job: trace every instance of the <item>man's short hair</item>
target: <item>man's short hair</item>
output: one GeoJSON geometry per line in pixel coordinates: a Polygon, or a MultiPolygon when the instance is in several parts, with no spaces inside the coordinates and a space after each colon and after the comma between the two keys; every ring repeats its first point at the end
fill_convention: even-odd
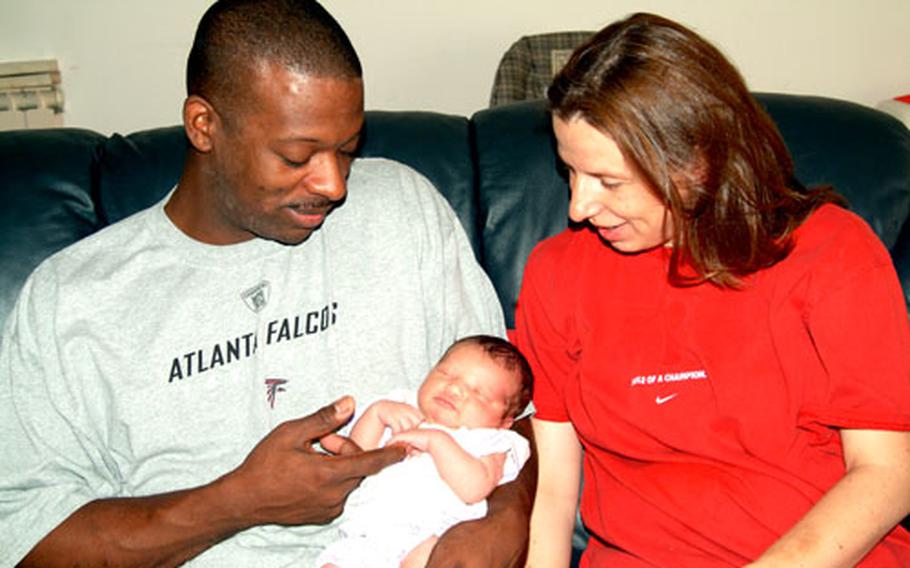
{"type": "Polygon", "coordinates": [[[262,62],[276,63],[303,74],[321,77],[358,79],[362,77],[361,64],[351,42],[336,20],[318,2],[311,0],[217,0],[206,12],[199,23],[187,63],[186,76],[187,94],[203,97],[223,112],[233,107],[247,92],[244,87],[249,79],[249,73],[255,64],[262,62]]]}

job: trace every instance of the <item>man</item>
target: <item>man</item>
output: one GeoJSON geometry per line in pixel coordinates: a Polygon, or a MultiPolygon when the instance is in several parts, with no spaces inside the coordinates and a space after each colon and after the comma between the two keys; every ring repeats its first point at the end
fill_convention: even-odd
{"type": "MultiPolygon", "coordinates": [[[[303,0],[226,0],[213,4],[200,23],[188,63],[184,126],[192,147],[177,187],[163,202],[78,243],[43,263],[25,285],[0,349],[0,555],[0,564],[31,566],[90,565],[307,566],[332,534],[325,525],[340,514],[347,495],[363,478],[404,457],[401,448],[364,452],[334,432],[352,416],[354,403],[348,392],[363,400],[395,386],[413,388],[455,337],[482,332],[503,333],[501,314],[493,289],[473,258],[463,232],[445,201],[416,172],[384,160],[353,160],[363,120],[363,90],[359,60],[342,29],[317,3],[303,0]]],[[[530,492],[518,484],[493,497],[487,520],[457,527],[442,538],[429,565],[492,565],[516,562],[524,543],[530,492]],[[498,546],[478,547],[485,536],[498,546]]]]}

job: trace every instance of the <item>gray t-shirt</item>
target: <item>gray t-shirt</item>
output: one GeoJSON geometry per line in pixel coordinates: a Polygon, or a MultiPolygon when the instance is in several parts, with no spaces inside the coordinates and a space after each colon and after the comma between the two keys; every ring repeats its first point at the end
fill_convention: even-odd
{"type": "MultiPolygon", "coordinates": [[[[162,202],[77,243],[45,261],[29,279],[9,319],[0,350],[0,566],[13,565],[56,525],[85,503],[103,497],[148,495],[205,484],[239,465],[256,443],[280,422],[305,415],[346,393],[364,401],[394,388],[414,388],[455,338],[474,333],[504,334],[501,310],[491,284],[476,262],[463,231],[446,201],[417,172],[387,160],[359,159],[351,170],[347,200],[300,246],[288,246],[259,239],[228,246],[207,246],[184,235],[166,218],[162,202]]],[[[261,527],[247,530],[205,552],[189,564],[196,566],[307,566],[331,536],[330,527],[261,527]]]]}

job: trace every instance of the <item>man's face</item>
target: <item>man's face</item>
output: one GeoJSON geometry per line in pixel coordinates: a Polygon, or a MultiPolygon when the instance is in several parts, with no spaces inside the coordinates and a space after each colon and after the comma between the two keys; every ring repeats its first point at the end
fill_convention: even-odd
{"type": "Polygon", "coordinates": [[[280,65],[262,63],[249,72],[250,84],[238,87],[249,91],[225,123],[223,115],[213,134],[209,174],[211,211],[197,211],[191,233],[211,244],[231,244],[259,237],[293,245],[304,241],[321,225],[332,208],[340,203],[346,195],[346,181],[363,123],[363,85],[360,79],[306,76],[280,65]]]}

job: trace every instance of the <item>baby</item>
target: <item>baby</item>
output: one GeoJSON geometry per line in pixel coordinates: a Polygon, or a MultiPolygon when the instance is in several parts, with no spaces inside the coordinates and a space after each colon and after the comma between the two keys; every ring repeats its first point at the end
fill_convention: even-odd
{"type": "Polygon", "coordinates": [[[529,365],[515,347],[503,339],[482,335],[463,338],[452,345],[426,377],[416,394],[399,392],[370,404],[356,420],[349,436],[364,449],[370,449],[390,443],[407,443],[412,456],[369,478],[349,497],[340,527],[341,538],[324,550],[317,565],[336,568],[424,567],[439,535],[458,522],[483,517],[486,513],[486,497],[498,485],[515,479],[529,455],[528,441],[508,428],[530,401],[532,379],[529,365]]]}

